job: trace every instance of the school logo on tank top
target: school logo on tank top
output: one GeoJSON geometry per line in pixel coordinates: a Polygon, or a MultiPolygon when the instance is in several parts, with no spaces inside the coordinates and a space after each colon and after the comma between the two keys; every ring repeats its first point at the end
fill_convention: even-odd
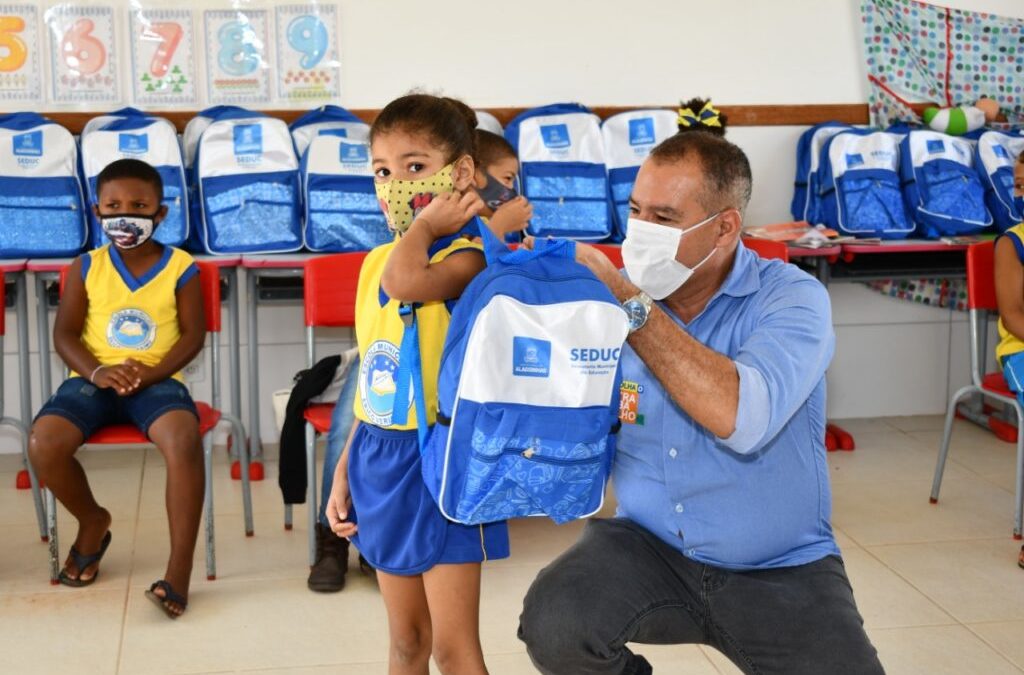
{"type": "MultiPolygon", "coordinates": [[[[395,374],[399,365],[399,350],[397,346],[385,340],[379,340],[370,345],[360,366],[360,395],[363,408],[371,423],[378,426],[391,426],[396,393],[395,374]]],[[[412,407],[414,393],[410,387],[407,406],[412,407]]]]}
{"type": "Polygon", "coordinates": [[[113,313],[108,324],[107,333],[107,339],[110,347],[132,349],[143,351],[152,346],[156,337],[156,325],[153,319],[144,311],[137,309],[124,309],[113,313]]]}

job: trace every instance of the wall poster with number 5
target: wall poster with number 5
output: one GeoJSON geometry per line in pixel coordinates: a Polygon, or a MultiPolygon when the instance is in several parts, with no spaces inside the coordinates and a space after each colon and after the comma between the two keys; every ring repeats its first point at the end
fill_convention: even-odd
{"type": "Polygon", "coordinates": [[[326,101],[337,101],[340,96],[340,69],[337,40],[337,6],[333,4],[279,5],[275,10],[277,38],[277,95],[279,100],[285,103],[301,104],[326,101]]]}
{"type": "Polygon", "coordinates": [[[38,12],[36,6],[23,4],[0,4],[0,104],[15,104],[40,103],[42,99],[41,56],[40,50],[38,12]]]}
{"type": "Polygon", "coordinates": [[[271,101],[268,50],[269,17],[267,10],[240,9],[236,10],[209,10],[204,12],[207,77],[207,103],[214,105],[226,104],[245,105],[267,104],[271,101]]]}
{"type": "Polygon", "coordinates": [[[54,5],[45,12],[45,22],[49,29],[49,41],[51,66],[50,87],[52,102],[60,104],[104,104],[119,103],[121,99],[115,20],[117,13],[113,6],[95,5],[79,5],[66,3],[54,5]]]}
{"type": "Polygon", "coordinates": [[[141,8],[134,2],[130,17],[131,70],[133,101],[138,105],[199,107],[194,48],[193,12],[189,9],[159,9],[141,8]]]}

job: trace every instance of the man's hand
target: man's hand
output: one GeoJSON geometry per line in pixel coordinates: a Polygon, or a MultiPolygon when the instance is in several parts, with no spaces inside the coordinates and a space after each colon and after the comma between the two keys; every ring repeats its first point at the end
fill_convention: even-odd
{"type": "Polygon", "coordinates": [[[498,208],[490,219],[488,223],[495,234],[501,237],[508,233],[524,231],[528,225],[528,221],[533,217],[532,204],[524,197],[518,196],[498,208]]]}
{"type": "Polygon", "coordinates": [[[434,240],[456,233],[473,217],[483,209],[484,204],[475,191],[470,190],[461,195],[454,193],[440,193],[415,217],[412,227],[425,228],[434,240]]]}
{"type": "Polygon", "coordinates": [[[331,530],[339,537],[349,538],[357,532],[358,528],[356,524],[347,520],[351,509],[351,497],[347,477],[342,477],[336,473],[326,508],[326,514],[331,530]]]}
{"type": "Polygon", "coordinates": [[[139,387],[141,383],[140,375],[137,369],[127,361],[121,364],[100,367],[93,376],[92,383],[100,389],[110,388],[115,390],[120,396],[127,396],[133,394],[139,387]]]}

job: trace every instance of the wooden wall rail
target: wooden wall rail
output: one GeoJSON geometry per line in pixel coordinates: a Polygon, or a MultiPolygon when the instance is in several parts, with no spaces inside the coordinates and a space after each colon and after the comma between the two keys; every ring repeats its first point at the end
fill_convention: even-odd
{"type": "MultiPolygon", "coordinates": [[[[729,118],[729,126],[778,126],[785,125],[804,126],[832,120],[853,124],[868,124],[868,109],[866,103],[852,104],[768,105],[722,105],[721,109],[729,118]]],[[[104,111],[90,112],[54,112],[43,114],[75,133],[80,133],[87,121],[104,111]]],[[[170,119],[181,132],[185,125],[196,113],[192,111],[153,111],[153,114],[170,119]]],[[[592,110],[603,119],[618,113],[645,107],[674,109],[674,106],[638,106],[627,107],[595,106],[592,110]]],[[[490,112],[504,125],[527,108],[489,108],[490,112]]],[[[290,123],[306,112],[305,110],[267,110],[266,113],[290,123]]],[[[367,122],[372,122],[378,113],[379,109],[355,109],[351,111],[367,122]]]]}

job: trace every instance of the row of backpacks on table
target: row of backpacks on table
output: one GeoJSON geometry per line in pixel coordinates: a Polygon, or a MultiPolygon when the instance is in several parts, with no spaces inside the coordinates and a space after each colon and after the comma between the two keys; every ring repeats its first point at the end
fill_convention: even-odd
{"type": "Polygon", "coordinates": [[[1023,221],[1022,200],[1014,197],[1013,165],[1024,150],[1023,130],[1001,131],[980,129],[965,136],[954,137],[933,130],[895,126],[885,130],[856,128],[835,121],[816,125],[802,134],[798,144],[795,189],[791,210],[794,219],[829,226],[843,235],[865,238],[897,239],[912,236],[935,238],[1001,231],[1023,221]]]}
{"type": "MultiPolygon", "coordinates": [[[[329,252],[368,250],[391,239],[374,191],[367,124],[342,107],[327,106],[310,111],[289,126],[277,118],[229,105],[204,110],[189,122],[180,138],[171,121],[129,108],[91,119],[77,138],[61,126],[33,112],[0,116],[0,257],[65,257],[104,244],[102,231],[93,214],[96,178],[105,165],[122,158],[138,158],[157,168],[164,182],[164,200],[169,212],[155,235],[160,242],[208,254],[273,253],[307,250],[329,252]]],[[[579,104],[555,104],[524,111],[503,130],[494,116],[480,112],[481,128],[504,135],[520,156],[520,190],[533,203],[534,216],[528,232],[538,236],[558,236],[592,241],[621,240],[627,216],[628,200],[639,165],[658,142],[676,133],[676,113],[668,110],[641,110],[619,114],[604,121],[579,104]]]]}

